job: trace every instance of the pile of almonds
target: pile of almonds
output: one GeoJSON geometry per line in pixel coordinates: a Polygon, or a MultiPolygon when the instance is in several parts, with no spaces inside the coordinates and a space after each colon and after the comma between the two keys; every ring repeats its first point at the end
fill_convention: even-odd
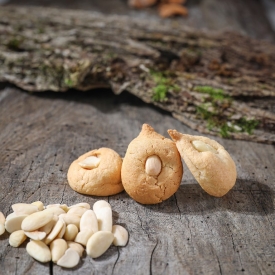
{"type": "Polygon", "coordinates": [[[128,0],[128,5],[131,7],[135,8],[140,9],[156,5],[158,6],[159,15],[164,18],[170,17],[176,15],[187,16],[188,12],[187,8],[182,5],[187,1],[185,0],[128,0]]]}
{"type": "Polygon", "coordinates": [[[31,238],[26,247],[28,254],[38,261],[44,263],[51,261],[64,268],[71,268],[77,266],[86,246],[86,252],[91,258],[96,258],[104,254],[111,245],[120,246],[126,246],[128,239],[128,233],[126,229],[119,225],[112,225],[112,212],[110,204],[102,199],[93,204],[93,211],[88,203],[79,203],[69,207],[65,204],[55,204],[44,206],[42,202],[38,201],[29,204],[23,203],[19,203],[12,205],[13,212],[5,218],[2,212],[0,212],[0,236],[7,230],[10,233],[9,242],[12,247],[19,247],[27,238],[31,238]]]}

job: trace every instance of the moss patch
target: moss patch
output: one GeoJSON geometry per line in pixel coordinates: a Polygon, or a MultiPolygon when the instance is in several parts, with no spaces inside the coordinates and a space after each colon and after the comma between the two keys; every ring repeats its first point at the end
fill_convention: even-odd
{"type": "Polygon", "coordinates": [[[230,121],[226,118],[223,114],[226,108],[230,107],[232,100],[230,96],[226,95],[222,89],[219,89],[208,86],[196,86],[194,89],[195,91],[209,95],[209,96],[205,98],[203,103],[196,108],[196,113],[201,119],[205,120],[207,124],[207,128],[210,130],[216,129],[222,137],[226,138],[230,137],[230,133],[238,132],[242,132],[251,135],[258,125],[259,121],[252,119],[248,119],[244,117],[238,120],[230,121]]]}
{"type": "Polygon", "coordinates": [[[151,75],[156,85],[153,88],[153,94],[152,98],[154,101],[158,101],[161,102],[167,100],[167,95],[168,91],[172,91],[177,92],[180,90],[180,87],[177,85],[172,82],[174,82],[173,79],[166,74],[161,72],[150,71],[150,75],[151,75]]]}

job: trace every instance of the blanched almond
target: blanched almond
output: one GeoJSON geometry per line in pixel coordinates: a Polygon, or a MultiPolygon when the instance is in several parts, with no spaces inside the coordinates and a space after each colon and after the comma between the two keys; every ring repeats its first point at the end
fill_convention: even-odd
{"type": "Polygon", "coordinates": [[[67,225],[66,230],[64,235],[64,239],[67,241],[73,241],[78,233],[78,229],[76,225],[72,224],[68,224],[70,225],[67,225]]]}
{"type": "Polygon", "coordinates": [[[23,203],[16,203],[18,204],[14,204],[13,203],[12,208],[16,215],[29,215],[33,213],[38,212],[38,207],[35,205],[23,203]]]}
{"type": "Polygon", "coordinates": [[[7,217],[5,224],[5,227],[8,232],[11,233],[15,231],[21,230],[22,223],[24,219],[28,217],[28,215],[21,215],[17,216],[14,212],[14,215],[9,215],[11,216],[7,217]]]}
{"type": "Polygon", "coordinates": [[[112,228],[112,232],[114,236],[113,244],[116,246],[125,246],[127,244],[128,240],[128,231],[123,227],[119,225],[114,225],[112,228]]]}
{"type": "Polygon", "coordinates": [[[82,168],[88,169],[92,169],[97,168],[100,162],[100,158],[93,156],[89,156],[91,157],[88,157],[82,161],[78,163],[82,168]]]}
{"type": "Polygon", "coordinates": [[[70,209],[69,210],[67,213],[68,214],[72,214],[80,216],[78,217],[82,217],[82,215],[89,209],[84,208],[79,206],[80,207],[74,207],[70,209]]]}
{"type": "Polygon", "coordinates": [[[40,201],[36,201],[30,204],[37,206],[39,211],[43,211],[44,209],[44,204],[40,201]]]}
{"type": "Polygon", "coordinates": [[[98,221],[96,216],[93,210],[87,210],[82,216],[80,220],[80,231],[83,231],[87,229],[92,230],[94,233],[98,231],[98,221]]]}
{"type": "Polygon", "coordinates": [[[63,214],[67,213],[61,208],[57,206],[54,206],[50,207],[44,210],[43,213],[44,211],[49,212],[58,216],[62,214],[63,214]]]}
{"type": "Polygon", "coordinates": [[[79,204],[75,204],[69,207],[69,209],[76,207],[82,207],[88,209],[90,209],[90,205],[87,203],[77,203],[79,204]]]}
{"type": "Polygon", "coordinates": [[[53,219],[48,223],[42,227],[37,230],[40,231],[47,233],[45,234],[48,235],[51,231],[56,223],[57,223],[58,219],[58,216],[57,215],[53,215],[53,219]]]}
{"type": "Polygon", "coordinates": [[[1,223],[0,224],[0,236],[4,234],[5,232],[5,225],[1,223]]]}
{"type": "Polygon", "coordinates": [[[66,231],[66,225],[64,222],[63,226],[58,234],[55,239],[59,239],[63,238],[64,235],[66,231]]]}
{"type": "Polygon", "coordinates": [[[41,240],[45,238],[46,237],[46,233],[45,232],[35,231],[30,232],[26,231],[24,231],[25,235],[31,239],[34,240],[41,240]]]}
{"type": "Polygon", "coordinates": [[[145,167],[145,171],[148,175],[153,176],[158,176],[160,173],[162,168],[162,164],[160,159],[157,155],[153,155],[149,157],[148,157],[146,161],[145,167]]]}
{"type": "Polygon", "coordinates": [[[95,213],[95,215],[97,211],[102,208],[107,207],[111,208],[111,205],[107,202],[103,200],[98,200],[100,201],[95,202],[93,206],[93,210],[95,213]]]}
{"type": "Polygon", "coordinates": [[[81,231],[79,232],[76,237],[74,241],[77,243],[82,244],[80,245],[86,246],[89,239],[93,234],[94,232],[92,230],[86,229],[87,230],[81,231]]]}
{"type": "Polygon", "coordinates": [[[23,230],[17,230],[19,231],[15,231],[10,235],[9,240],[9,244],[13,247],[19,247],[27,238],[27,237],[24,232],[23,230]]]}
{"type": "Polygon", "coordinates": [[[196,140],[192,141],[192,143],[195,149],[200,152],[208,152],[208,151],[213,153],[216,154],[217,154],[217,150],[215,149],[211,146],[199,140],[196,140]]]}
{"type": "Polygon", "coordinates": [[[109,207],[105,207],[100,209],[96,212],[96,216],[98,221],[98,230],[101,231],[112,231],[112,211],[109,207]]]}
{"type": "Polygon", "coordinates": [[[0,214],[0,224],[5,224],[5,220],[6,220],[4,215],[1,211],[0,214]]]}
{"type": "Polygon", "coordinates": [[[58,265],[65,268],[72,268],[78,265],[80,258],[79,254],[73,249],[72,248],[68,248],[63,256],[57,261],[57,265],[58,265]]]}
{"type": "Polygon", "coordinates": [[[92,235],[88,241],[86,249],[88,255],[92,257],[92,258],[96,258],[104,254],[111,245],[114,239],[114,235],[110,232],[103,231],[99,231],[92,235]]]}
{"type": "Polygon", "coordinates": [[[80,217],[78,215],[72,214],[68,214],[69,213],[65,214],[61,214],[59,217],[63,219],[67,226],[69,224],[73,224],[75,225],[79,228],[80,221],[80,217]]]}
{"type": "Polygon", "coordinates": [[[81,258],[84,250],[84,249],[82,245],[78,243],[71,241],[67,241],[68,248],[72,248],[73,249],[78,253],[81,258]]]}
{"type": "MultiPolygon", "coordinates": [[[[9,220],[9,219],[17,216],[16,213],[13,212],[11,213],[6,217],[6,221],[9,220]]],[[[26,216],[28,215],[23,215],[26,216]]]]}
{"type": "Polygon", "coordinates": [[[68,246],[65,240],[61,239],[55,239],[55,240],[51,242],[50,247],[51,255],[52,257],[52,261],[55,263],[64,255],[66,250],[67,250],[68,246]]]}
{"type": "Polygon", "coordinates": [[[21,226],[22,230],[27,231],[34,231],[50,222],[53,218],[53,213],[49,212],[48,213],[45,209],[44,211],[37,212],[30,215],[26,217],[23,221],[21,226]]]}
{"type": "Polygon", "coordinates": [[[29,255],[31,256],[38,261],[44,263],[51,261],[51,253],[49,248],[46,244],[41,241],[37,241],[33,240],[27,244],[26,249],[29,255]]]}
{"type": "Polygon", "coordinates": [[[57,236],[62,229],[64,225],[65,224],[63,220],[59,219],[61,220],[58,220],[57,222],[50,233],[45,239],[44,241],[46,245],[47,244],[48,244],[52,242],[57,236]]]}

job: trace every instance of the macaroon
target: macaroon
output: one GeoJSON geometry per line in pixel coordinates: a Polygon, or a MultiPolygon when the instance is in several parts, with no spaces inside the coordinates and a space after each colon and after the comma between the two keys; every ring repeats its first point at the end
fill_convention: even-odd
{"type": "Polygon", "coordinates": [[[109,148],[102,148],[93,150],[84,154],[74,161],[72,163],[69,168],[67,176],[70,187],[77,192],[88,195],[103,196],[107,196],[116,194],[121,192],[124,190],[123,186],[121,182],[121,172],[122,160],[118,153],[113,150],[109,148]]]}
{"type": "Polygon", "coordinates": [[[175,142],[181,156],[184,160],[189,169],[202,188],[209,194],[216,197],[222,197],[232,189],[235,184],[237,176],[236,166],[233,160],[229,154],[224,148],[224,147],[214,140],[201,136],[194,136],[180,133],[175,130],[168,130],[168,133],[175,142]]]}
{"type": "Polygon", "coordinates": [[[121,175],[123,185],[125,190],[133,199],[142,204],[157,204],[169,198],[176,192],[180,185],[183,173],[183,168],[180,155],[175,144],[172,140],[166,138],[159,134],[148,124],[143,124],[142,129],[138,137],[131,141],[129,145],[125,156],[123,160],[121,175]]]}

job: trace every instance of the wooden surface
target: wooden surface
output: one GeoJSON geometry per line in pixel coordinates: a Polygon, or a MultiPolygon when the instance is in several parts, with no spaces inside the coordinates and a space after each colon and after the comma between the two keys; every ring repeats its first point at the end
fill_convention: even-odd
{"type": "MultiPolygon", "coordinates": [[[[8,246],[8,233],[0,237],[0,274],[49,274],[52,267],[52,274],[244,274],[273,274],[275,269],[274,258],[275,249],[274,228],[275,151],[274,146],[217,139],[230,153],[236,162],[238,173],[237,185],[223,198],[213,198],[202,190],[186,168],[181,185],[177,193],[168,200],[158,205],[146,206],[134,202],[125,192],[105,199],[109,201],[114,211],[114,223],[125,225],[130,234],[129,244],[123,248],[112,247],[105,255],[96,260],[85,257],[76,269],[69,271],[47,264],[43,265],[31,259],[27,254],[24,246],[18,249],[8,246]]],[[[0,93],[0,133],[1,147],[0,164],[1,178],[0,207],[6,216],[11,210],[11,204],[18,202],[32,202],[41,199],[45,204],[56,203],[71,204],[84,201],[92,204],[99,198],[84,196],[76,193],[67,185],[66,174],[71,162],[86,151],[104,146],[112,148],[123,156],[130,141],[138,135],[142,124],[146,122],[153,126],[158,132],[166,136],[166,129],[173,128],[184,133],[197,134],[169,115],[147,105],[127,93],[117,96],[107,91],[100,91],[89,93],[49,93],[33,95],[11,88],[5,88],[0,93]]]]}
{"type": "Polygon", "coordinates": [[[50,90],[59,92],[74,89],[86,91],[96,87],[111,87],[116,94],[125,90],[137,96],[147,103],[151,103],[172,113],[173,116],[200,133],[226,137],[230,138],[275,144],[275,115],[274,111],[275,95],[275,45],[230,32],[216,33],[204,32],[171,23],[164,26],[156,22],[135,19],[123,16],[107,16],[85,11],[60,10],[55,8],[14,7],[3,7],[0,11],[0,82],[8,82],[28,91],[37,92],[50,90]],[[259,98],[264,98],[261,102],[254,102],[259,98]]]}
{"type": "MultiPolygon", "coordinates": [[[[129,244],[123,248],[111,247],[105,255],[95,260],[85,257],[74,270],[65,270],[55,265],[38,263],[26,254],[25,245],[19,248],[13,248],[8,245],[8,234],[0,235],[0,274],[145,274],[274,274],[275,238],[274,234],[275,146],[215,138],[229,151],[237,165],[238,179],[235,188],[222,198],[215,198],[208,195],[201,189],[185,166],[185,170],[181,185],[177,193],[168,200],[158,205],[146,206],[136,203],[124,192],[118,195],[104,198],[110,202],[114,211],[114,222],[125,226],[130,234],[129,244]]],[[[15,88],[1,85],[0,93],[0,209],[6,215],[11,212],[11,204],[18,202],[30,202],[41,199],[45,204],[56,203],[72,204],[83,201],[93,204],[98,198],[80,195],[71,190],[67,183],[66,177],[67,169],[73,160],[88,150],[104,146],[112,148],[123,156],[130,141],[137,136],[143,123],[149,123],[160,133],[167,137],[166,129],[173,128],[184,133],[198,134],[164,112],[144,103],[126,92],[116,97],[111,91],[98,90],[84,93],[79,92],[31,94],[19,90],[15,88]]],[[[259,1],[251,1],[253,9],[238,9],[239,16],[225,8],[223,13],[217,12],[214,16],[205,17],[201,6],[213,3],[211,7],[229,6],[236,11],[235,2],[244,7],[245,1],[209,1],[194,1],[192,15],[186,20],[199,27],[220,28],[227,26],[259,38],[269,39],[273,37],[266,20],[261,20],[263,14],[259,8],[259,1]],[[261,16],[253,15],[253,10],[256,6],[261,16]],[[224,20],[224,25],[209,22],[219,20],[224,20]]],[[[207,8],[208,12],[213,12],[213,8],[207,8]]]]}

